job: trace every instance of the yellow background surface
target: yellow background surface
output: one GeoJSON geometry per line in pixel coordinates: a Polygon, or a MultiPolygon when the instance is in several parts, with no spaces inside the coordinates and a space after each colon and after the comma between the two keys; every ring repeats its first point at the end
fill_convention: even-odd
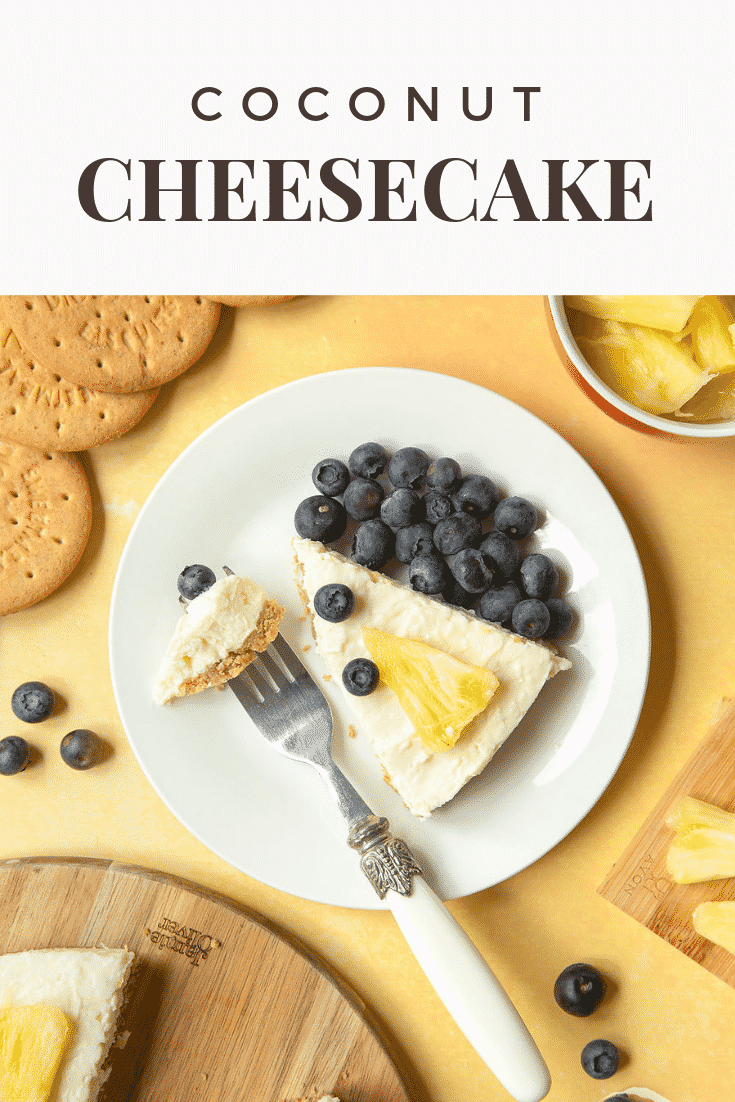
{"type": "Polygon", "coordinates": [[[5,618],[0,625],[0,734],[23,734],[37,749],[25,773],[0,780],[0,858],[48,854],[114,858],[177,874],[240,900],[298,936],[355,989],[381,1021],[394,1055],[421,1102],[503,1102],[508,1097],[454,1026],[407,949],[390,913],[333,908],[280,893],[232,869],[189,835],[154,793],[131,752],[117,714],[109,674],[106,624],[118,560],[135,517],[159,478],[187,445],[222,415],[262,392],[303,376],[360,365],[413,367],[462,377],[506,396],[545,420],[589,462],[615,498],[637,544],[649,589],[653,631],[651,677],[640,722],[622,766],[597,805],[574,831],[541,860],[504,883],[448,905],[510,992],[551,1068],[550,1102],[596,1102],[631,1083],[651,1087],[675,1102],[721,1102],[735,1097],[735,991],[600,897],[595,891],[666,787],[705,734],[719,702],[735,693],[735,439],[688,441],[650,437],[608,419],[575,385],[554,348],[542,298],[389,297],[311,297],[275,306],[224,311],[214,341],[200,363],[162,389],[148,416],[126,436],[82,455],[93,490],[94,518],[90,542],[75,572],[56,592],[36,606],[5,618]],[[556,1007],[551,988],[560,969],[579,960],[595,964],[609,977],[610,993],[592,1019],[574,1019],[556,1007]],[[9,701],[17,684],[30,679],[47,682],[62,700],[51,720],[30,728],[14,718],[9,701]],[[58,757],[60,737],[75,727],[93,728],[112,748],[106,762],[85,773],[73,772],[58,757]],[[585,1042],[607,1036],[626,1054],[615,1078],[602,1083],[585,1076],[578,1057],[585,1042]]]}

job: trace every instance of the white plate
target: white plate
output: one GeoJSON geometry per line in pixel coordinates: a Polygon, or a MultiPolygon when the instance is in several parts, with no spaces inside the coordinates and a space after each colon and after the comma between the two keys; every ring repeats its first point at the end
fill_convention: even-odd
{"type": "MultiPolygon", "coordinates": [[[[344,825],[314,769],[281,757],[262,741],[231,692],[207,692],[157,708],[150,688],[180,612],[175,578],[186,564],[207,563],[220,575],[223,564],[254,579],[287,608],[281,632],[298,652],[312,640],[293,580],[290,546],[295,506],[314,491],[310,473],[320,458],[346,457],[360,443],[375,439],[391,450],[413,444],[434,457],[453,455],[467,472],[483,472],[495,479],[503,492],[524,495],[542,508],[547,521],[532,540],[556,560],[580,623],[561,647],[574,666],[554,679],[488,767],[428,821],[416,820],[389,788],[364,736],[347,737],[351,717],[338,686],[321,681],[335,713],[334,756],[367,801],[414,850],[439,894],[447,900],[476,892],[511,876],[546,853],[585,816],[611,780],[630,742],[643,700],[648,672],[650,629],[647,593],[634,543],[609,493],[585,461],[546,424],[498,394],[454,378],[412,369],[360,368],[315,376],[272,390],[229,413],[195,440],[168,469],[141,510],[122,554],[112,597],[109,641],[112,679],[119,712],[133,750],[156,792],[187,829],[227,862],[260,881],[303,898],[342,906],[376,908],[383,906],[359,870],[355,853],[346,846],[344,825]]],[[[303,659],[318,678],[325,672],[312,646],[303,659]]]]}

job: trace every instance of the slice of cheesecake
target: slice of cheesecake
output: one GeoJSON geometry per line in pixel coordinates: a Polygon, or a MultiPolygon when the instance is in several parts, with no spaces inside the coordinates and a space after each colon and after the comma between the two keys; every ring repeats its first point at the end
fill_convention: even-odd
{"type": "Polygon", "coordinates": [[[351,659],[371,656],[362,629],[377,629],[403,639],[420,641],[469,665],[492,671],[500,684],[484,710],[475,717],[454,745],[441,752],[431,752],[419,736],[393,690],[382,681],[370,695],[354,696],[345,691],[345,699],[371,743],[389,781],[412,813],[424,819],[454,796],[470,778],[481,772],[529,709],[547,680],[571,664],[549,645],[526,639],[434,598],[417,593],[382,574],[368,570],[318,542],[296,537],[292,542],[297,585],[312,624],[317,649],[333,678],[342,686],[342,670],[351,659]],[[349,586],[355,597],[354,610],[346,620],[335,624],[319,617],[314,610],[314,594],[324,585],[337,582],[349,586]]]}
{"type": "Polygon", "coordinates": [[[117,1023],[134,954],[126,949],[85,948],[32,950],[0,956],[0,1003],[3,1019],[0,1023],[0,1099],[47,1099],[57,1102],[94,1102],[108,1074],[106,1060],[115,1037],[117,1023]],[[56,1021],[52,1030],[49,1025],[53,1012],[52,1007],[56,1012],[55,1018],[68,1023],[66,1034],[56,1021]],[[44,1085],[44,1075],[51,1078],[49,1094],[44,1085]],[[42,1030],[45,1036],[45,1046],[38,1041],[42,1030]]]}
{"type": "Polygon", "coordinates": [[[165,655],[154,686],[154,701],[163,705],[177,697],[199,692],[207,688],[223,684],[238,674],[256,657],[256,653],[265,650],[276,636],[284,609],[251,580],[235,575],[229,575],[215,583],[189,603],[185,614],[181,616],[165,655]]]}

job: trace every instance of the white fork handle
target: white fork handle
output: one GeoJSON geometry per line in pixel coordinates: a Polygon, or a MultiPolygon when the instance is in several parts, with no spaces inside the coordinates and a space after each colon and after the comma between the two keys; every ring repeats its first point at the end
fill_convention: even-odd
{"type": "Polygon", "coordinates": [[[413,878],[411,896],[389,890],[386,900],[406,940],[440,999],[468,1040],[502,1085],[517,1102],[539,1102],[548,1094],[551,1084],[549,1072],[532,1038],[514,1006],[476,947],[450,912],[421,876],[413,878]]]}

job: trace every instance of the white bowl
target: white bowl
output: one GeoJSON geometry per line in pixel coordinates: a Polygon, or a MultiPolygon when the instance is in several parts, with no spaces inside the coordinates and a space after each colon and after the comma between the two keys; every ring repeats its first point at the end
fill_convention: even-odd
{"type": "Polygon", "coordinates": [[[580,351],[573,337],[567,318],[562,296],[548,296],[548,303],[550,319],[560,346],[556,349],[562,353],[570,373],[582,390],[602,409],[616,420],[647,433],[693,438],[735,437],[735,420],[706,423],[668,419],[643,410],[624,399],[607,385],[592,369],[580,351]]]}

